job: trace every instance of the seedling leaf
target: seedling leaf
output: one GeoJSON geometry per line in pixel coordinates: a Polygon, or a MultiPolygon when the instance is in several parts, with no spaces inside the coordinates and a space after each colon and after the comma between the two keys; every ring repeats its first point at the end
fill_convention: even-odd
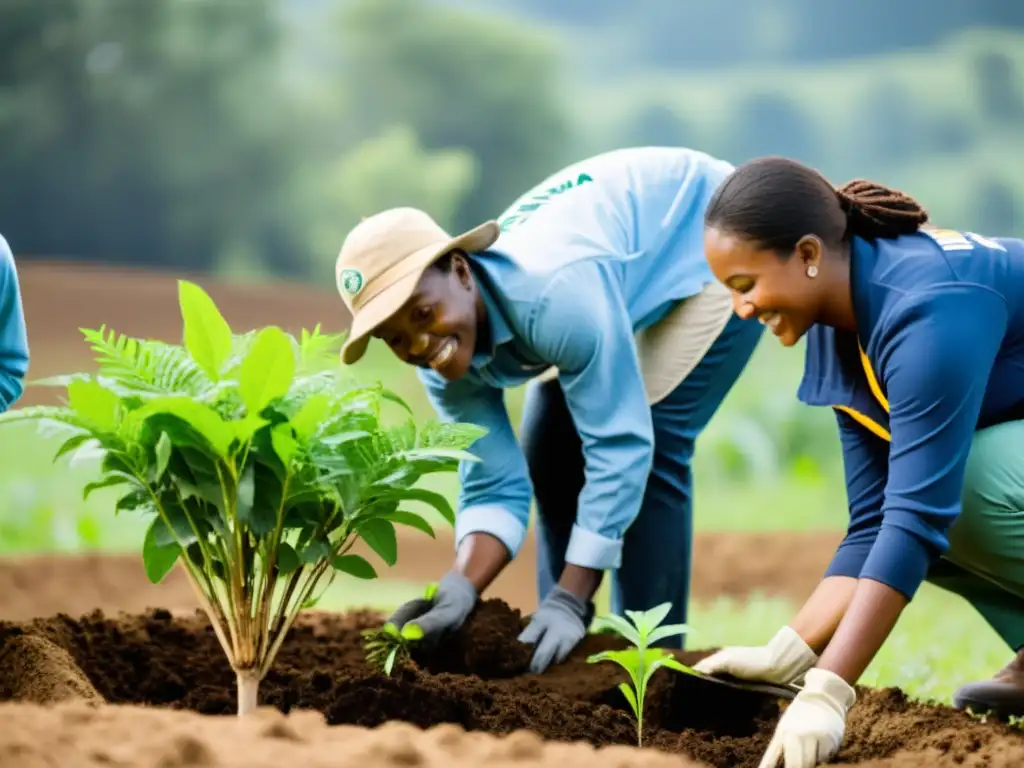
{"type": "Polygon", "coordinates": [[[337,570],[343,572],[360,579],[373,579],[377,577],[376,571],[370,563],[364,558],[358,555],[346,554],[334,558],[331,562],[331,566],[337,570]]]}
{"type": "Polygon", "coordinates": [[[688,625],[681,624],[675,625],[667,625],[655,628],[647,635],[647,644],[653,644],[673,635],[680,635],[688,633],[689,629],[688,625]]]}
{"type": "Polygon", "coordinates": [[[156,458],[155,481],[159,482],[163,477],[168,465],[171,456],[172,448],[171,438],[162,430],[156,446],[156,458]]]}
{"type": "Polygon", "coordinates": [[[375,484],[375,497],[382,501],[420,501],[428,504],[438,511],[450,524],[454,525],[455,516],[454,511],[449,501],[439,493],[421,488],[414,488],[384,487],[377,490],[377,484],[375,484]]]}
{"type": "Polygon", "coordinates": [[[258,414],[275,399],[283,396],[287,393],[295,372],[295,360],[293,350],[287,336],[278,327],[270,326],[261,330],[241,365],[239,384],[240,394],[250,414],[258,414]]]}
{"type": "Polygon", "coordinates": [[[277,555],[277,567],[280,572],[284,574],[291,573],[299,569],[301,563],[297,554],[292,546],[285,542],[280,545],[277,555]]]}
{"type": "Polygon", "coordinates": [[[388,521],[409,526],[421,531],[435,539],[435,534],[433,529],[426,520],[414,513],[402,510],[396,510],[396,511],[388,513],[383,517],[388,521]]]}
{"type": "Polygon", "coordinates": [[[68,398],[70,406],[82,417],[92,423],[99,430],[103,432],[113,432],[117,429],[120,404],[118,396],[94,380],[81,378],[73,380],[68,384],[68,398]]]}
{"type": "Polygon", "coordinates": [[[632,647],[626,649],[605,651],[588,657],[588,663],[611,661],[623,668],[629,676],[632,687],[623,682],[619,686],[636,717],[638,745],[642,746],[643,724],[643,709],[647,686],[654,673],[663,667],[691,674],[696,674],[683,665],[667,650],[648,646],[654,642],[676,634],[684,634],[689,630],[685,624],[658,626],[667,616],[671,609],[671,604],[666,602],[646,611],[623,611],[633,624],[618,616],[608,615],[598,617],[594,623],[595,631],[610,631],[615,632],[631,643],[632,647]]]}
{"type": "Polygon", "coordinates": [[[160,583],[176,562],[180,554],[180,548],[174,544],[162,546],[156,542],[155,527],[159,520],[157,519],[148,529],[143,545],[143,562],[147,577],[153,584],[160,583]]]}
{"type": "Polygon", "coordinates": [[[615,632],[634,645],[639,645],[641,642],[640,637],[635,627],[629,624],[626,620],[621,617],[613,615],[598,616],[594,621],[592,626],[594,632],[615,632]]]}
{"type": "Polygon", "coordinates": [[[638,703],[633,689],[625,683],[619,683],[618,688],[623,694],[630,706],[636,717],[640,718],[640,712],[638,703]]]}
{"type": "Polygon", "coordinates": [[[183,332],[184,344],[190,356],[214,382],[219,379],[221,369],[231,352],[232,340],[231,329],[208,294],[196,284],[185,280],[179,280],[179,302],[184,325],[183,332]]]}
{"type": "Polygon", "coordinates": [[[361,537],[389,566],[394,565],[397,561],[397,539],[394,527],[390,521],[382,519],[369,519],[359,526],[358,531],[361,537]]]}

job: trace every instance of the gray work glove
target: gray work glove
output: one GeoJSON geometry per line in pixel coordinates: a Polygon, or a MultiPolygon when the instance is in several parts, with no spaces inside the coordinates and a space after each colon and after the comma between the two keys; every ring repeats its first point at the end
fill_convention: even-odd
{"type": "Polygon", "coordinates": [[[536,645],[529,669],[536,674],[543,673],[552,662],[562,663],[583,638],[593,617],[594,608],[591,601],[585,602],[570,592],[556,585],[534,613],[529,624],[517,639],[521,642],[536,645]]]}
{"type": "Polygon", "coordinates": [[[457,630],[465,621],[476,605],[478,594],[472,583],[461,574],[455,571],[449,571],[439,582],[437,591],[433,599],[416,598],[401,605],[389,619],[399,630],[407,623],[414,623],[423,630],[424,636],[421,642],[425,647],[430,648],[446,633],[457,630]]]}

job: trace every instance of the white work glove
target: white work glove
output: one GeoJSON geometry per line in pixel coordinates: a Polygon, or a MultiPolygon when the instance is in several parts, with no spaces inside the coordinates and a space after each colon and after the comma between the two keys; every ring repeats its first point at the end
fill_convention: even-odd
{"type": "Polygon", "coordinates": [[[727,647],[698,662],[694,668],[699,672],[710,675],[728,674],[741,679],[787,685],[798,681],[817,661],[818,657],[796,632],[788,626],[783,626],[765,646],[743,646],[727,647]]]}
{"type": "Polygon", "coordinates": [[[838,751],[844,739],[846,716],[856,699],[855,690],[843,679],[828,670],[814,668],[807,671],[804,687],[789,705],[780,720],[758,768],[812,768],[831,759],[838,751]]]}

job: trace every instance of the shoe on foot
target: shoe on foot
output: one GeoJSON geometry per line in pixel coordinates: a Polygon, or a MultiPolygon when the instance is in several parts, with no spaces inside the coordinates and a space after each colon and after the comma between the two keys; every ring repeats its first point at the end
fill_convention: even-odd
{"type": "Polygon", "coordinates": [[[1010,717],[1024,717],[1024,649],[1021,649],[1010,663],[998,672],[991,680],[971,683],[963,686],[954,693],[953,704],[956,709],[970,709],[977,715],[989,714],[1004,720],[1010,717]]]}

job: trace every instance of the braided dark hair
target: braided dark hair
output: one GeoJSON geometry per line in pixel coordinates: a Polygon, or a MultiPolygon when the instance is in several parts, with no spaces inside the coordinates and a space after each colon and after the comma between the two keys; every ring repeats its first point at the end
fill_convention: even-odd
{"type": "Polygon", "coordinates": [[[840,205],[848,220],[847,235],[857,235],[867,238],[890,238],[905,234],[912,234],[928,221],[928,214],[918,202],[904,193],[867,180],[858,179],[848,182],[836,190],[840,205]]]}
{"type": "Polygon", "coordinates": [[[739,166],[718,189],[710,202],[705,215],[705,225],[752,240],[784,257],[788,257],[800,239],[807,235],[817,235],[826,245],[836,246],[854,235],[868,239],[891,238],[915,232],[929,219],[923,207],[908,195],[870,181],[854,180],[837,189],[819,172],[794,160],[781,157],[763,157],[739,166]]]}

